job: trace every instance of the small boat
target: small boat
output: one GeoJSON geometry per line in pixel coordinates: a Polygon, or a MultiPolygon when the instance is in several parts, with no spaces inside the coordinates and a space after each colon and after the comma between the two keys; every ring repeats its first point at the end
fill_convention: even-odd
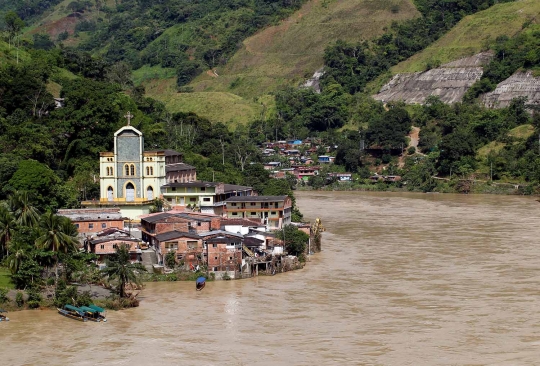
{"type": "Polygon", "coordinates": [[[102,308],[93,304],[92,304],[85,308],[87,308],[93,311],[93,318],[88,317],[91,320],[99,322],[99,321],[106,322],[107,320],[104,314],[105,310],[102,308]]]}
{"type": "Polygon", "coordinates": [[[96,322],[106,322],[106,318],[101,314],[104,310],[101,308],[94,305],[90,305],[92,306],[81,306],[79,309],[83,311],[84,315],[88,320],[96,322]]]}
{"type": "Polygon", "coordinates": [[[9,321],[9,318],[3,313],[7,313],[8,312],[2,309],[0,309],[0,322],[3,321],[9,321]]]}
{"type": "Polygon", "coordinates": [[[58,312],[62,315],[67,317],[73,319],[86,322],[87,321],[87,317],[85,315],[83,310],[77,307],[70,305],[65,305],[63,309],[57,308],[58,312]]]}
{"type": "Polygon", "coordinates": [[[206,278],[201,276],[202,277],[198,277],[196,281],[196,289],[197,291],[201,291],[205,286],[206,278]]]}

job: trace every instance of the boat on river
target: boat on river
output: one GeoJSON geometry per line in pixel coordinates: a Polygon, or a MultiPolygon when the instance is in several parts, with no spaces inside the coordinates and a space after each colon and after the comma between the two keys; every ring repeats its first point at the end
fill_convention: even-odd
{"type": "Polygon", "coordinates": [[[2,309],[0,309],[0,321],[9,321],[9,319],[5,314],[8,312],[2,309]]]}
{"type": "Polygon", "coordinates": [[[196,289],[197,291],[201,291],[205,286],[206,278],[201,276],[202,277],[198,277],[196,281],[196,289]]]}
{"type": "Polygon", "coordinates": [[[88,320],[96,322],[106,322],[107,320],[105,316],[104,315],[104,309],[95,305],[91,304],[93,305],[79,307],[82,311],[83,310],[85,316],[88,320]]]}
{"type": "Polygon", "coordinates": [[[65,305],[63,309],[57,308],[58,312],[62,315],[72,319],[86,322],[87,321],[87,317],[85,315],[84,311],[80,308],[70,305],[65,305]]]}

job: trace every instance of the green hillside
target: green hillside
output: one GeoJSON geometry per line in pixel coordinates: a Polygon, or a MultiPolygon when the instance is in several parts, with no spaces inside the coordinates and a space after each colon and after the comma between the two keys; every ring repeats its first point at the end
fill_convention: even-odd
{"type": "Polygon", "coordinates": [[[370,39],[383,33],[383,29],[393,21],[398,21],[418,16],[418,12],[410,0],[358,0],[326,1],[314,0],[305,4],[301,9],[278,25],[270,27],[245,40],[242,47],[225,66],[215,68],[218,77],[203,72],[191,85],[198,91],[229,91],[245,97],[268,93],[285,84],[294,86],[309,77],[318,69],[322,67],[325,48],[337,39],[341,39],[353,42],[370,39]]]}
{"type": "Polygon", "coordinates": [[[488,9],[466,17],[444,36],[427,48],[392,68],[392,73],[424,71],[428,63],[438,62],[445,63],[464,57],[470,56],[484,50],[490,41],[494,41],[499,36],[506,36],[511,37],[521,31],[525,23],[532,22],[540,23],[540,0],[522,0],[515,2],[495,5],[488,9]]]}
{"type": "Polygon", "coordinates": [[[225,65],[216,67],[200,74],[190,85],[197,93],[176,93],[175,82],[168,77],[175,70],[156,67],[150,68],[146,66],[134,72],[135,80],[144,81],[148,95],[164,102],[174,111],[190,111],[217,121],[228,123],[244,123],[260,115],[264,107],[257,99],[261,96],[273,91],[284,85],[296,85],[310,76],[323,65],[324,49],[338,38],[354,41],[366,40],[382,34],[384,29],[392,22],[417,17],[418,13],[410,0],[356,0],[328,1],[312,0],[305,4],[302,8],[280,24],[266,28],[245,40],[241,48],[225,65]]]}

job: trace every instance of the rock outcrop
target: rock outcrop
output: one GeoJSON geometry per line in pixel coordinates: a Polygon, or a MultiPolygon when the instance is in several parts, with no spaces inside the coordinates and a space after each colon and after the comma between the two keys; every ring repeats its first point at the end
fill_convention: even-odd
{"type": "Polygon", "coordinates": [[[540,77],[534,77],[531,71],[525,72],[517,72],[510,77],[499,84],[494,91],[485,94],[482,98],[483,103],[490,108],[502,108],[507,107],[514,98],[523,97],[527,97],[527,104],[532,105],[540,106],[540,77]]]}
{"type": "Polygon", "coordinates": [[[387,84],[383,86],[378,94],[373,97],[384,102],[393,101],[403,101],[410,104],[423,104],[426,98],[433,95],[439,97],[444,103],[453,103],[461,101],[463,96],[470,86],[480,79],[483,73],[482,66],[489,62],[492,58],[492,54],[488,52],[484,52],[473,56],[461,59],[445,64],[438,68],[422,72],[398,74],[393,77],[387,84]]]}

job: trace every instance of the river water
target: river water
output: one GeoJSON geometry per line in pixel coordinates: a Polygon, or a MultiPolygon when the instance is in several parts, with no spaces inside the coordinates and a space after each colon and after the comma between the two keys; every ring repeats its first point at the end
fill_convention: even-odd
{"type": "Polygon", "coordinates": [[[538,223],[539,204],[534,198],[512,196],[326,192],[299,192],[296,200],[308,220],[321,216],[326,229],[323,240],[323,252],[311,257],[311,262],[302,270],[274,276],[234,281],[210,282],[202,292],[196,292],[193,283],[151,283],[143,292],[140,308],[108,313],[108,323],[80,323],[60,316],[51,310],[11,312],[9,323],[0,323],[0,365],[7,365],[412,365],[536,365],[540,363],[540,227],[538,223]]]}

